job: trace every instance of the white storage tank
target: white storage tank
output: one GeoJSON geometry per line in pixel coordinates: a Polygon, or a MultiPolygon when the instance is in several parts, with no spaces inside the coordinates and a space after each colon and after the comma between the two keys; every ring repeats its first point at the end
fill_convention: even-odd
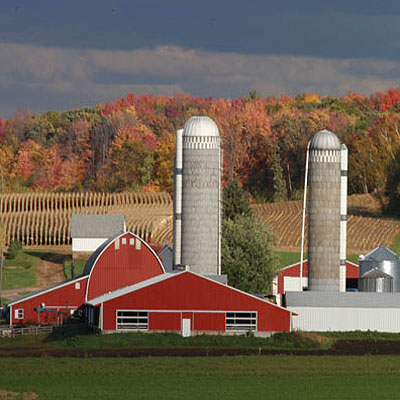
{"type": "Polygon", "coordinates": [[[309,276],[309,291],[335,291],[344,290],[340,286],[340,241],[341,199],[341,156],[342,146],[336,135],[328,130],[323,130],[314,135],[309,144],[309,217],[308,254],[309,276]]]}
{"type": "Polygon", "coordinates": [[[175,193],[175,198],[181,202],[181,209],[175,208],[174,225],[174,254],[175,266],[179,264],[188,265],[191,270],[206,275],[220,275],[221,253],[221,174],[220,137],[218,128],[213,120],[205,116],[193,117],[186,123],[182,133],[182,141],[178,132],[176,167],[176,180],[175,191],[181,193],[175,193]],[[181,173],[181,187],[179,187],[179,173],[181,173]],[[178,149],[181,142],[182,150],[178,149]],[[182,161],[180,166],[180,156],[182,161]]]}
{"type": "Polygon", "coordinates": [[[389,293],[393,291],[393,277],[390,275],[382,271],[377,268],[374,268],[364,273],[359,279],[359,291],[366,292],[389,293]]]}
{"type": "Polygon", "coordinates": [[[365,273],[369,271],[374,269],[378,269],[383,272],[389,275],[393,278],[393,292],[400,292],[400,260],[398,255],[391,250],[383,246],[379,246],[365,256],[360,256],[359,261],[359,277],[362,278],[365,273]]]}

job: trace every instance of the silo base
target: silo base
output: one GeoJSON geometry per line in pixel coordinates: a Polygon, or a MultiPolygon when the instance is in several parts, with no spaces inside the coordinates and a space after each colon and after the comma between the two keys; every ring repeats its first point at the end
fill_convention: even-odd
{"type": "Polygon", "coordinates": [[[308,291],[319,291],[330,292],[334,291],[339,292],[340,288],[338,279],[333,278],[329,279],[325,278],[321,279],[311,278],[313,279],[309,279],[309,284],[308,291]]]}

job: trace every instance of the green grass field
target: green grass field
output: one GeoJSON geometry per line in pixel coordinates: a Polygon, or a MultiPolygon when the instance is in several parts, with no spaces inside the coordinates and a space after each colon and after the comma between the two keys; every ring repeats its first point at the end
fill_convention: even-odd
{"type": "Polygon", "coordinates": [[[4,263],[3,280],[3,289],[9,289],[33,286],[36,284],[36,269],[40,261],[40,252],[33,253],[32,250],[28,252],[24,250],[19,252],[15,259],[6,259],[4,263]]]}
{"type": "Polygon", "coordinates": [[[183,358],[151,357],[129,359],[99,358],[94,359],[16,358],[3,359],[0,377],[0,390],[35,393],[42,399],[241,399],[245,398],[258,399],[396,399],[400,388],[400,365],[398,357],[381,356],[345,357],[247,356],[245,357],[203,357],[183,358]]]}
{"type": "MultiPolygon", "coordinates": [[[[84,269],[85,263],[86,265],[87,260],[83,259],[81,260],[74,260],[73,264],[74,266],[74,277],[76,277],[82,274],[84,269]]],[[[72,265],[71,261],[69,261],[64,264],[64,275],[66,279],[70,279],[73,277],[72,274],[72,265]]]]}

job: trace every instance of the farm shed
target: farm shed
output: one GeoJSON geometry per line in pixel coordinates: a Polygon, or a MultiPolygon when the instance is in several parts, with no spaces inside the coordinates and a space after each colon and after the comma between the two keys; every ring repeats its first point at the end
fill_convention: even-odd
{"type": "Polygon", "coordinates": [[[94,298],[87,302],[88,307],[89,323],[102,331],[123,331],[132,330],[155,331],[175,331],[187,336],[192,332],[201,333],[208,333],[212,332],[223,333],[253,331],[257,334],[262,335],[271,332],[290,331],[292,313],[281,307],[196,273],[187,270],[173,273],[166,273],[118,290],[94,298]]]}
{"type": "Polygon", "coordinates": [[[359,330],[363,331],[396,332],[400,332],[400,293],[343,292],[313,292],[286,292],[286,303],[288,309],[298,315],[293,321],[293,329],[305,331],[350,331],[359,330]]]}
{"type": "Polygon", "coordinates": [[[10,326],[26,323],[55,323],[60,316],[66,317],[68,313],[81,307],[85,301],[120,288],[134,284],[165,272],[160,260],[150,246],[132,232],[118,234],[104,242],[92,255],[86,264],[82,276],[59,284],[8,303],[7,307],[10,326]],[[40,316],[37,307],[41,307],[40,316]]]}
{"type": "Polygon", "coordinates": [[[125,216],[121,214],[107,214],[103,215],[91,214],[72,214],[71,228],[72,248],[73,256],[75,257],[84,256],[93,252],[109,238],[119,233],[126,232],[126,227],[125,216]]]}
{"type": "MultiPolygon", "coordinates": [[[[278,275],[273,279],[273,294],[277,296],[277,300],[279,300],[282,294],[289,291],[300,291],[300,261],[291,265],[282,268],[278,275]]],[[[358,265],[346,260],[346,288],[349,289],[357,288],[357,284],[359,267],[358,265]]],[[[303,265],[303,289],[307,289],[308,283],[308,260],[304,260],[303,265]]]]}
{"type": "Polygon", "coordinates": [[[81,307],[84,302],[88,276],[82,276],[58,284],[40,291],[30,294],[16,300],[10,302],[6,304],[10,327],[19,324],[49,324],[60,323],[63,319],[67,318],[74,313],[77,309],[81,307]]]}

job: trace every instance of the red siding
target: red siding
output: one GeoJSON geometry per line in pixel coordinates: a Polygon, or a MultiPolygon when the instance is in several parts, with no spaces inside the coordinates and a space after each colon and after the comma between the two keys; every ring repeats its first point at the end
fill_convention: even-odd
{"type": "Polygon", "coordinates": [[[194,322],[194,330],[199,331],[204,331],[208,330],[217,331],[225,331],[225,313],[195,313],[194,322]]]}
{"type": "MultiPolygon", "coordinates": [[[[185,272],[150,286],[108,301],[104,303],[104,329],[114,329],[115,323],[115,310],[120,309],[145,310],[170,310],[186,312],[193,311],[257,311],[259,318],[259,330],[266,331],[290,331],[290,312],[283,309],[235,290],[227,286],[219,284],[189,272],[185,272]]],[[[207,318],[200,318],[202,330],[214,330],[215,326],[221,324],[215,319],[209,319],[210,324],[206,323],[207,318]]]]}
{"type": "Polygon", "coordinates": [[[137,283],[157,275],[164,273],[163,269],[155,254],[147,247],[143,241],[140,241],[141,250],[136,249],[137,238],[130,233],[126,233],[118,238],[119,242],[119,249],[115,249],[115,242],[111,243],[98,258],[90,274],[88,291],[87,292],[87,301],[108,292],[137,283]],[[135,244],[130,246],[130,239],[134,240],[135,244]],[[122,244],[122,238],[126,239],[126,244],[122,244]]]}
{"type": "Polygon", "coordinates": [[[161,313],[154,312],[149,314],[149,330],[162,330],[181,331],[181,313],[176,312],[172,313],[161,312],[161,313]]]}
{"type": "MultiPolygon", "coordinates": [[[[83,278],[83,279],[71,281],[71,282],[60,287],[56,287],[45,292],[12,305],[10,318],[10,322],[12,325],[20,323],[38,323],[38,312],[34,309],[44,303],[46,308],[57,309],[66,311],[66,305],[70,309],[78,308],[83,305],[84,301],[87,281],[87,277],[83,278]],[[24,316],[23,320],[15,319],[15,309],[24,309],[24,316]],[[75,289],[75,284],[77,283],[81,284],[79,289],[75,289]]],[[[42,312],[40,316],[40,324],[56,322],[61,317],[56,315],[58,313],[48,312],[42,312]]]]}
{"type": "MultiPolygon", "coordinates": [[[[284,291],[284,277],[300,277],[300,262],[285,268],[281,270],[278,276],[278,286],[277,290],[278,294],[282,294],[284,291]]],[[[358,278],[358,272],[359,266],[349,262],[346,262],[346,278],[358,278]]],[[[308,277],[308,260],[303,261],[303,276],[304,278],[308,277]]]]}

